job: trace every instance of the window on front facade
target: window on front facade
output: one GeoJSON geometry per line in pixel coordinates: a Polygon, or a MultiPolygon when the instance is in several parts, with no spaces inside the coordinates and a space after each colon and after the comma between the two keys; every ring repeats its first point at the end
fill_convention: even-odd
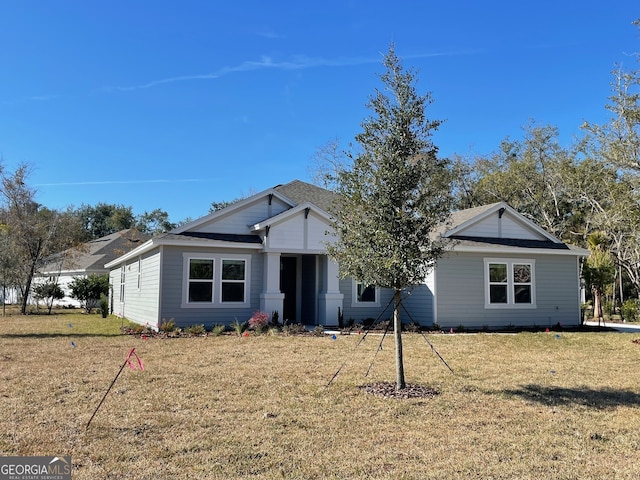
{"type": "Polygon", "coordinates": [[[222,259],[221,284],[221,300],[223,303],[228,302],[245,302],[245,268],[246,264],[245,260],[226,259],[222,259]]]}
{"type": "Polygon", "coordinates": [[[229,306],[248,306],[248,300],[250,296],[250,255],[233,255],[213,253],[203,253],[183,252],[183,274],[182,307],[187,308],[219,308],[229,306]]]}
{"type": "Polygon", "coordinates": [[[375,286],[371,285],[366,285],[362,283],[357,283],[356,289],[357,303],[376,303],[376,290],[375,286]]]}
{"type": "Polygon", "coordinates": [[[357,307],[368,307],[379,306],[379,298],[380,294],[379,289],[373,285],[369,285],[353,280],[352,306],[357,307]]]}
{"type": "Polygon", "coordinates": [[[204,302],[209,303],[213,303],[213,289],[214,259],[197,259],[191,258],[189,261],[188,299],[189,303],[200,303],[204,302]]]}
{"type": "Polygon", "coordinates": [[[517,264],[513,263],[513,277],[514,299],[514,303],[519,304],[531,304],[532,300],[532,285],[531,264],[517,264]]]}
{"type": "Polygon", "coordinates": [[[534,297],[534,260],[498,259],[485,259],[485,264],[487,296],[486,306],[491,307],[510,306],[531,307],[535,306],[534,297]]]}

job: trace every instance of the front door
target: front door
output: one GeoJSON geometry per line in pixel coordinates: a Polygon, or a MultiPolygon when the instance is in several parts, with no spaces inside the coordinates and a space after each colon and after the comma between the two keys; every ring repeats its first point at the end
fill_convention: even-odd
{"type": "Polygon", "coordinates": [[[297,307],[296,303],[297,291],[296,287],[297,281],[297,257],[281,257],[280,270],[280,291],[284,294],[283,307],[283,314],[280,320],[284,323],[297,323],[296,316],[296,311],[297,307]]]}

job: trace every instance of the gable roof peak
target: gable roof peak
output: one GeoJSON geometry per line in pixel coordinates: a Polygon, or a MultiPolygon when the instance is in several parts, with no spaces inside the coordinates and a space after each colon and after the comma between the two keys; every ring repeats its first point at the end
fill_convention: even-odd
{"type": "Polygon", "coordinates": [[[286,184],[281,184],[274,187],[273,190],[293,201],[297,205],[308,202],[317,206],[327,212],[331,210],[333,205],[337,198],[337,193],[318,186],[296,179],[286,184]]]}

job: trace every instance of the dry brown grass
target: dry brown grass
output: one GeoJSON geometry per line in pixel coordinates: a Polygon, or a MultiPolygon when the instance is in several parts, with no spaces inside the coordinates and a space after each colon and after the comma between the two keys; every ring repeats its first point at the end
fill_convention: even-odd
{"type": "Polygon", "coordinates": [[[429,339],[457,373],[453,377],[417,333],[404,336],[407,381],[439,389],[440,395],[426,399],[385,399],[365,393],[359,386],[372,382],[394,380],[393,341],[388,337],[368,378],[363,378],[381,337],[370,337],[354,352],[359,336],[320,337],[230,336],[202,338],[148,339],[115,335],[121,322],[113,318],[100,325],[101,336],[90,333],[102,319],[79,315],[70,329],[69,318],[26,317],[0,318],[0,455],[72,455],[74,479],[314,478],[436,478],[591,479],[640,477],[640,345],[632,342],[638,335],[607,333],[526,333],[514,335],[429,335],[429,339]],[[125,369],[87,431],[84,427],[131,347],[135,347],[147,368],[142,372],[125,369]],[[323,387],[346,359],[346,365],[329,389],[323,387]]]}

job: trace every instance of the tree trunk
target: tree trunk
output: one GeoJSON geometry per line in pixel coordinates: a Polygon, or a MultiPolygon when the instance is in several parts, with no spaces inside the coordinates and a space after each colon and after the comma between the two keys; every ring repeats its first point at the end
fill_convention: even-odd
{"type": "Polygon", "coordinates": [[[597,319],[600,325],[601,318],[603,321],[602,302],[602,297],[601,293],[599,289],[594,287],[593,290],[593,297],[594,315],[594,319],[597,319]]]}
{"type": "Polygon", "coordinates": [[[401,294],[401,290],[395,290],[394,295],[394,307],[393,320],[395,337],[396,359],[396,390],[401,390],[406,387],[404,374],[403,357],[402,346],[401,325],[400,312],[401,294]]]}

